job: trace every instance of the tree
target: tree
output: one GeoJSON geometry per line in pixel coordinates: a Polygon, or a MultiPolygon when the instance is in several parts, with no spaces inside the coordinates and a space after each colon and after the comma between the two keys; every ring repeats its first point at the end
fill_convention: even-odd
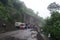
{"type": "Polygon", "coordinates": [[[57,2],[55,2],[51,3],[48,7],[48,10],[52,12],[55,11],[60,10],[60,5],[58,4],[55,3],[57,2]]]}
{"type": "Polygon", "coordinates": [[[60,13],[58,12],[54,12],[50,15],[52,16],[48,19],[46,19],[46,23],[44,27],[44,30],[47,35],[50,33],[51,34],[51,38],[53,38],[53,40],[60,40],[60,13]]]}

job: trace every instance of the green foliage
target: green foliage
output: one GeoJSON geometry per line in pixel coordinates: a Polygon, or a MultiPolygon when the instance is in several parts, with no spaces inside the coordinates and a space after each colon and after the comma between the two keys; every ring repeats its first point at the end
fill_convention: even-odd
{"type": "Polygon", "coordinates": [[[8,0],[0,0],[1,2],[2,3],[4,4],[2,5],[8,5],[8,0]]]}
{"type": "Polygon", "coordinates": [[[8,3],[8,0],[0,0],[0,19],[5,20],[6,22],[11,22],[11,23],[14,22],[15,19],[14,16],[16,16],[18,18],[16,15],[20,16],[20,12],[19,15],[17,14],[18,13],[17,9],[15,9],[14,7],[12,7],[13,5],[11,5],[8,3]],[[8,5],[5,6],[5,4],[4,1],[7,1],[6,3],[8,3],[8,5]],[[15,15],[16,14],[16,15],[15,15]]]}
{"type": "Polygon", "coordinates": [[[54,12],[50,15],[52,16],[44,21],[46,21],[46,23],[43,29],[44,29],[45,33],[48,34],[50,33],[52,38],[54,38],[56,40],[60,40],[60,13],[58,12],[54,12]]]}
{"type": "Polygon", "coordinates": [[[40,20],[41,20],[39,16],[35,14],[33,10],[26,7],[24,3],[18,0],[0,0],[0,19],[2,19],[6,21],[7,22],[12,23],[16,20],[22,22],[23,22],[23,18],[22,18],[24,13],[25,13],[34,17],[40,20]]]}

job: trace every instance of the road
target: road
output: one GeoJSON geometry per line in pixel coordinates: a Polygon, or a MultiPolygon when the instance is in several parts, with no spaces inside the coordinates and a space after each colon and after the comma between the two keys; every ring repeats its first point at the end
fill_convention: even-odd
{"type": "Polygon", "coordinates": [[[37,34],[37,32],[35,31],[31,31],[31,29],[26,29],[24,30],[20,30],[9,32],[1,34],[0,33],[0,38],[2,38],[8,36],[14,37],[19,39],[23,39],[26,40],[24,39],[29,40],[37,40],[36,36],[37,34]]]}

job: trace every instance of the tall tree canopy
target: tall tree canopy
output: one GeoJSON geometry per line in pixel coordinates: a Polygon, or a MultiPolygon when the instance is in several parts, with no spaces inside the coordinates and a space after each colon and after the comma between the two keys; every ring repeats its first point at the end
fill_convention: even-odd
{"type": "Polygon", "coordinates": [[[54,12],[52,13],[50,18],[46,19],[46,23],[44,29],[45,33],[48,34],[50,33],[52,38],[54,39],[52,40],[60,40],[60,13],[58,12],[54,12]]]}

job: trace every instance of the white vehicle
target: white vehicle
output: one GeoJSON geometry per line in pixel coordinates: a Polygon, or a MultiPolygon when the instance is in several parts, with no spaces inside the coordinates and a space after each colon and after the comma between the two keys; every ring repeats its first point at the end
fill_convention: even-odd
{"type": "Polygon", "coordinates": [[[15,22],[15,27],[17,28],[24,29],[26,27],[25,23],[17,22],[15,22]]]}
{"type": "Polygon", "coordinates": [[[15,26],[20,26],[21,22],[15,22],[15,26]]]}

